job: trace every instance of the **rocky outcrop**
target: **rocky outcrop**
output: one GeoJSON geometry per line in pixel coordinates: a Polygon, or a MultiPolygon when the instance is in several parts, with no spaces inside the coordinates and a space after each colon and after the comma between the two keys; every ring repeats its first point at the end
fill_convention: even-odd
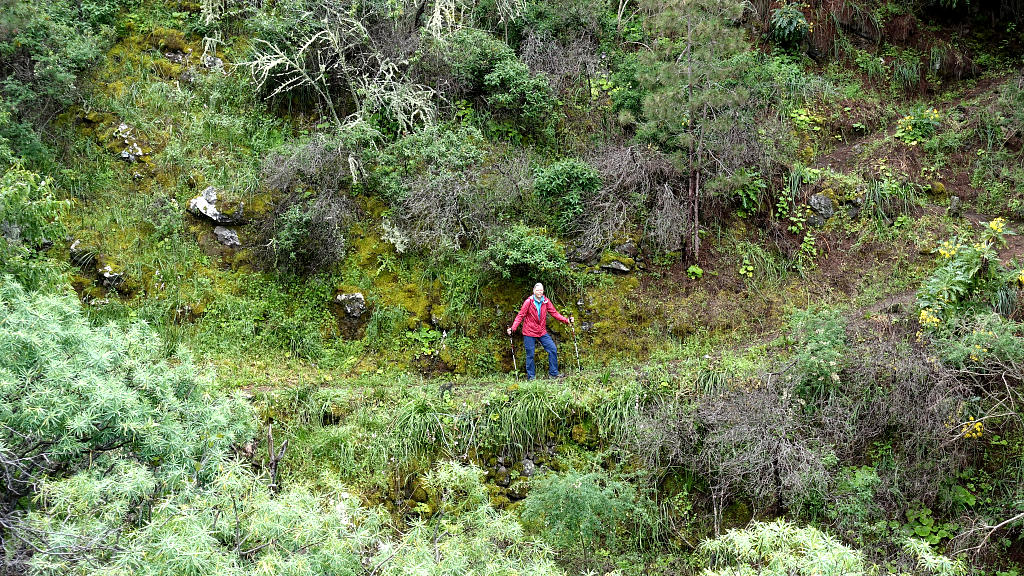
{"type": "Polygon", "coordinates": [[[340,294],[336,295],[335,300],[342,308],[347,316],[354,319],[359,318],[367,311],[366,304],[363,294],[359,292],[354,293],[340,294]]]}
{"type": "Polygon", "coordinates": [[[231,213],[218,207],[218,193],[216,187],[210,186],[205,189],[197,196],[188,201],[187,211],[195,216],[204,218],[214,223],[223,225],[242,224],[242,212],[241,205],[236,213],[231,213]]]}
{"type": "Polygon", "coordinates": [[[236,247],[240,247],[241,243],[238,234],[232,229],[222,226],[216,226],[213,231],[214,234],[218,242],[223,245],[230,248],[236,247]]]}
{"type": "Polygon", "coordinates": [[[606,271],[618,274],[629,274],[632,269],[623,262],[619,260],[612,260],[601,265],[600,268],[606,271]]]}
{"type": "Polygon", "coordinates": [[[338,292],[331,302],[335,317],[337,318],[339,331],[342,337],[349,339],[359,339],[365,332],[365,327],[370,317],[370,311],[365,298],[361,292],[351,291],[353,292],[338,292]]]}

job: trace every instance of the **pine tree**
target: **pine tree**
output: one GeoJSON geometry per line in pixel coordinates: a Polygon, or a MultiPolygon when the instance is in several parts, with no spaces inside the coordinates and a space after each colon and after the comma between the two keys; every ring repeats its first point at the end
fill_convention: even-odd
{"type": "Polygon", "coordinates": [[[733,0],[696,0],[687,2],[670,2],[656,7],[657,16],[652,16],[655,35],[660,36],[649,61],[651,73],[642,80],[647,92],[643,105],[643,120],[638,128],[638,137],[652,142],[674,155],[677,163],[687,174],[686,191],[673,190],[658,200],[658,217],[680,223],[682,230],[677,247],[684,247],[688,258],[697,259],[700,249],[701,205],[709,187],[722,177],[730,175],[740,168],[731,161],[736,154],[730,148],[745,144],[756,131],[753,114],[749,106],[750,93],[739,81],[749,68],[750,59],[743,56],[746,46],[745,32],[738,24],[743,12],[743,5],[733,0]]]}

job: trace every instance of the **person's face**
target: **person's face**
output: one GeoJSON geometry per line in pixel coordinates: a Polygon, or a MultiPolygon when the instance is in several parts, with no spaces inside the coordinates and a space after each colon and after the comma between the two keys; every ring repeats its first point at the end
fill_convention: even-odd
{"type": "Polygon", "coordinates": [[[544,290],[542,286],[536,286],[533,290],[533,292],[534,296],[538,299],[542,298],[544,294],[544,290]]]}

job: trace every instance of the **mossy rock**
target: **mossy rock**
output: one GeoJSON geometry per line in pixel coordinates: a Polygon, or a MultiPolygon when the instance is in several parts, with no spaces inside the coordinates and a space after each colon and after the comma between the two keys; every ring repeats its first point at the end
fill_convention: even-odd
{"type": "Polygon", "coordinates": [[[634,259],[628,256],[607,249],[602,255],[599,262],[599,266],[605,266],[610,265],[614,262],[618,262],[623,264],[631,269],[635,267],[636,263],[634,259]]]}
{"type": "Polygon", "coordinates": [[[175,80],[179,78],[184,71],[184,67],[164,59],[157,59],[152,63],[152,67],[157,76],[165,80],[175,80]]]}
{"type": "Polygon", "coordinates": [[[722,529],[736,528],[740,528],[748,525],[753,518],[753,513],[748,503],[743,501],[735,501],[725,508],[722,513],[722,529]]]}
{"type": "Polygon", "coordinates": [[[592,430],[589,429],[589,427],[582,423],[573,426],[571,430],[571,436],[573,441],[577,444],[583,446],[591,443],[592,430]]]}
{"type": "Polygon", "coordinates": [[[71,280],[72,287],[79,297],[82,302],[88,303],[107,297],[107,291],[96,283],[94,277],[76,273],[72,275],[71,280]]]}
{"type": "Polygon", "coordinates": [[[188,48],[188,44],[184,35],[181,31],[168,28],[158,27],[153,29],[147,38],[148,43],[153,47],[159,50],[177,52],[183,52],[188,48]]]}

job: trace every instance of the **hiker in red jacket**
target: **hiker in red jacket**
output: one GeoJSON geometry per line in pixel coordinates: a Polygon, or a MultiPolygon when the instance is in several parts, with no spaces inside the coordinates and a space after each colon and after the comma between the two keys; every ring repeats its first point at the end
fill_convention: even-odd
{"type": "Polygon", "coordinates": [[[510,336],[521,323],[526,353],[526,369],[528,381],[535,378],[535,347],[538,340],[548,354],[549,364],[549,375],[554,378],[559,376],[557,357],[557,348],[553,340],[546,330],[546,320],[549,313],[556,319],[567,324],[575,321],[571,315],[568,319],[557,311],[551,301],[544,296],[544,289],[542,283],[537,283],[533,289],[533,295],[524,302],[512,326],[506,330],[510,336]]]}

